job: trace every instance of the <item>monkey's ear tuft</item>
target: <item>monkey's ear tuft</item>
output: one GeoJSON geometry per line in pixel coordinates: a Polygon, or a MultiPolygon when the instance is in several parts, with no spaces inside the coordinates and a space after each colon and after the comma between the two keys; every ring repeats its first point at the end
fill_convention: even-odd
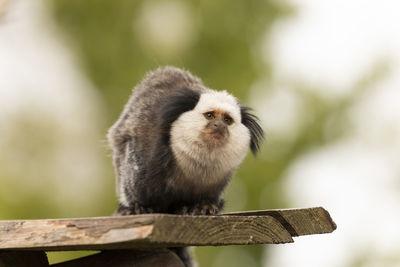
{"type": "Polygon", "coordinates": [[[264,132],[263,130],[259,124],[259,118],[255,115],[249,112],[253,109],[243,106],[240,107],[241,113],[241,120],[242,124],[248,128],[250,132],[251,141],[250,142],[250,148],[253,154],[256,155],[260,148],[261,142],[263,141],[264,137],[264,132]]]}
{"type": "Polygon", "coordinates": [[[182,87],[167,97],[160,107],[160,119],[159,123],[162,130],[164,134],[167,134],[168,138],[172,122],[173,123],[183,113],[194,109],[198,102],[200,98],[200,93],[191,89],[186,87],[182,87]]]}

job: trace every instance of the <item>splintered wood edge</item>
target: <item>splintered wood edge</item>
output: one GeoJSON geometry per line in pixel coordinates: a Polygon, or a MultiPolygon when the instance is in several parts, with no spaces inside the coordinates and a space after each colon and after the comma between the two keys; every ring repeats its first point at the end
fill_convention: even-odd
{"type": "Polygon", "coordinates": [[[280,222],[287,230],[290,234],[294,237],[305,235],[318,234],[330,233],[336,230],[337,226],[335,222],[332,219],[328,211],[321,207],[312,207],[314,208],[298,209],[268,210],[251,211],[243,212],[235,212],[223,214],[220,215],[227,216],[270,216],[274,218],[280,222]]]}
{"type": "Polygon", "coordinates": [[[149,214],[147,215],[140,215],[116,217],[108,217],[65,219],[6,221],[0,222],[0,249],[17,250],[43,250],[47,251],[124,249],[208,245],[225,245],[281,243],[293,242],[291,235],[278,221],[270,216],[188,216],[161,214],[149,214]]]}

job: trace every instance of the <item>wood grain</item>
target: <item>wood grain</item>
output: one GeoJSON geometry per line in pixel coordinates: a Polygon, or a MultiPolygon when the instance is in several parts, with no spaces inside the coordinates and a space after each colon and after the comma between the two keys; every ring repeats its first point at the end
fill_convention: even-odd
{"type": "Polygon", "coordinates": [[[310,209],[280,210],[268,210],[225,214],[213,216],[190,216],[163,214],[152,214],[117,217],[104,217],[65,219],[33,220],[0,221],[0,250],[35,250],[48,251],[83,250],[107,250],[145,248],[157,248],[181,246],[198,246],[209,245],[213,246],[226,245],[265,244],[276,244],[293,242],[292,236],[327,233],[335,230],[336,226],[330,217],[328,212],[322,208],[312,208],[310,209]]]}
{"type": "Polygon", "coordinates": [[[223,216],[270,216],[274,218],[280,222],[293,237],[306,235],[330,233],[337,229],[336,223],[332,219],[329,213],[324,208],[320,207],[315,207],[313,208],[300,209],[268,210],[251,211],[241,212],[235,212],[223,214],[223,216]]]}

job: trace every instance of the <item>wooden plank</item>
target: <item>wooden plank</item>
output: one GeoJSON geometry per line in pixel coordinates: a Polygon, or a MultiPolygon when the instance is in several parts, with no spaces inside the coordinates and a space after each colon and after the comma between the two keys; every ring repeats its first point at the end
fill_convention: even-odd
{"type": "Polygon", "coordinates": [[[148,214],[131,216],[66,219],[32,220],[0,221],[0,249],[17,250],[42,250],[47,251],[80,250],[101,250],[185,246],[208,245],[229,245],[269,243],[284,243],[293,242],[291,235],[276,219],[270,216],[189,216],[162,214],[148,214]]]}
{"type": "Polygon", "coordinates": [[[57,250],[78,250],[82,249],[95,250],[99,249],[104,244],[113,244],[113,243],[144,239],[151,234],[157,215],[136,215],[138,216],[114,217],[101,217],[70,219],[25,220],[7,221],[0,221],[0,249],[11,249],[16,250],[21,249],[44,250],[48,251],[57,250]]]}
{"type": "Polygon", "coordinates": [[[335,223],[332,219],[329,213],[324,208],[320,207],[313,207],[315,208],[297,209],[275,210],[262,210],[256,211],[236,212],[221,214],[224,216],[270,216],[274,218],[280,222],[293,237],[305,235],[318,234],[330,233],[334,231],[337,227],[335,223]]]}
{"type": "Polygon", "coordinates": [[[104,251],[100,253],[61,263],[50,265],[53,267],[109,267],[109,266],[116,267],[126,267],[130,266],[141,267],[154,267],[158,266],[179,267],[184,267],[183,263],[175,253],[167,249],[153,249],[151,250],[128,250],[122,251],[118,250],[108,251],[104,251]]]}
{"type": "Polygon", "coordinates": [[[42,251],[0,251],[0,267],[28,267],[26,266],[33,267],[47,267],[49,266],[46,254],[42,251]]]}

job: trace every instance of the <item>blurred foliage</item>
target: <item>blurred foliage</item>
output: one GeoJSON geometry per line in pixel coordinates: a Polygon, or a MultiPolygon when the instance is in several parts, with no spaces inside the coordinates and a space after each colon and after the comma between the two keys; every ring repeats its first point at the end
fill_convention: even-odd
{"type": "MultiPolygon", "coordinates": [[[[226,0],[218,1],[119,1],[115,2],[103,0],[93,1],[62,0],[49,2],[53,8],[56,20],[70,38],[72,44],[80,55],[89,75],[104,96],[110,116],[109,123],[116,119],[130,92],[130,88],[142,78],[146,72],[159,66],[168,64],[186,68],[204,79],[206,84],[215,88],[227,88],[242,100],[246,94],[246,90],[259,75],[266,75],[265,68],[261,71],[259,66],[264,64],[259,54],[255,50],[262,40],[265,33],[276,19],[289,11],[287,7],[276,1],[230,1],[226,0]],[[192,42],[181,50],[174,53],[160,53],[164,47],[155,45],[152,46],[140,39],[147,34],[143,34],[134,26],[142,21],[142,14],[158,4],[175,3],[185,6],[190,20],[181,23],[191,24],[193,32],[187,34],[194,35],[192,42]]],[[[162,23],[172,19],[178,14],[164,14],[161,9],[162,23]]],[[[164,25],[160,22],[161,31],[170,31],[170,28],[162,29],[164,25]]],[[[143,30],[149,24],[144,21],[143,30]]],[[[148,19],[157,19],[156,15],[148,19]]],[[[177,36],[171,32],[172,37],[177,36]]],[[[187,38],[181,35],[181,39],[187,38]]]]}
{"type": "MultiPolygon", "coordinates": [[[[226,0],[214,1],[156,1],[60,0],[54,1],[46,0],[69,45],[76,53],[88,76],[102,95],[106,110],[105,125],[110,125],[116,120],[131,92],[131,88],[140,81],[146,72],[162,65],[173,65],[185,68],[202,78],[207,86],[218,89],[227,89],[244,102],[248,102],[249,88],[258,80],[267,81],[267,85],[258,94],[263,97],[273,84],[271,63],[261,55],[261,46],[266,45],[273,24],[286,16],[293,14],[293,10],[282,1],[265,0],[231,1],[226,0]]],[[[267,131],[267,140],[259,157],[248,157],[237,172],[225,195],[227,202],[226,211],[289,207],[281,183],[284,173],[295,159],[310,148],[323,145],[345,135],[350,128],[346,115],[350,106],[371,84],[380,78],[385,68],[381,66],[368,72],[354,87],[353,94],[334,99],[327,99],[310,90],[303,89],[309,86],[295,83],[289,85],[303,103],[299,121],[299,129],[294,139],[289,141],[283,137],[267,131]]],[[[246,266],[261,266],[263,246],[237,246],[233,247],[196,247],[196,257],[201,266],[246,266]]],[[[10,217],[23,218],[52,214],[57,217],[58,212],[36,193],[29,194],[19,203],[10,203],[0,198],[0,205],[10,211],[10,217]]],[[[112,201],[114,189],[107,185],[98,189],[103,196],[101,203],[95,203],[99,210],[91,211],[90,204],[84,205],[85,216],[108,214],[116,203],[112,201]]],[[[52,262],[70,258],[72,253],[49,255],[52,262]]],[[[0,181],[0,192],[6,188],[13,174],[6,174],[10,179],[0,181]]],[[[47,147],[52,139],[44,135],[34,142],[42,142],[45,137],[47,147]]],[[[111,163],[106,171],[106,176],[112,176],[111,163]]],[[[107,127],[103,127],[100,134],[104,135],[107,127]]],[[[0,157],[0,169],[7,170],[2,164],[0,157]]],[[[39,150],[43,143],[33,148],[39,150]]]]}

